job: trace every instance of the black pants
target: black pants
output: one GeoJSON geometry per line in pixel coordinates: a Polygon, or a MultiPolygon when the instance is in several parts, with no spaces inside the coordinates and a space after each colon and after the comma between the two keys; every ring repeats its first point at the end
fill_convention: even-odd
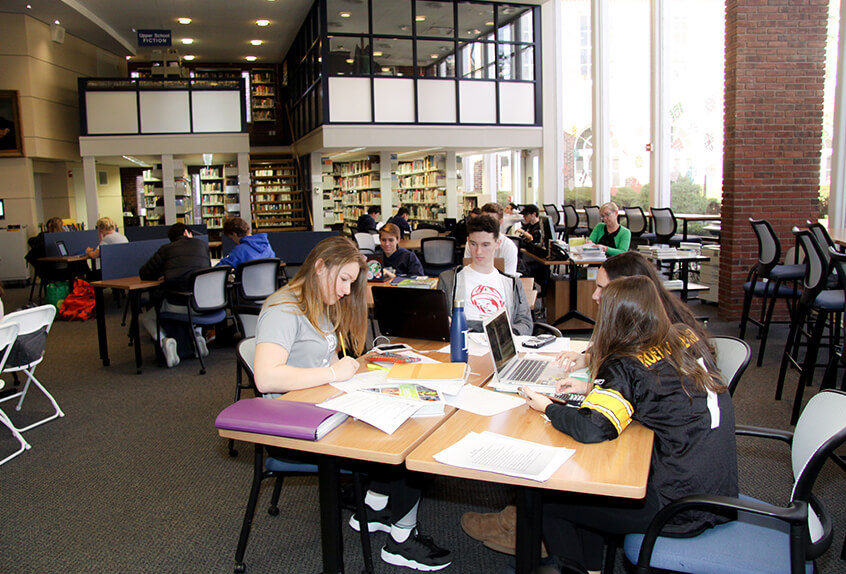
{"type": "Polygon", "coordinates": [[[371,475],[369,490],[379,494],[389,496],[389,502],[391,509],[391,524],[396,524],[418,503],[421,497],[423,485],[423,479],[418,475],[409,473],[403,469],[399,468],[389,470],[383,467],[371,475]]]}
{"type": "Polygon", "coordinates": [[[562,495],[543,504],[543,532],[549,553],[560,557],[567,563],[588,570],[601,570],[603,558],[604,542],[604,534],[644,533],[655,514],[660,510],[660,504],[656,493],[648,486],[645,499],[629,501],[623,499],[592,496],[562,495]]]}

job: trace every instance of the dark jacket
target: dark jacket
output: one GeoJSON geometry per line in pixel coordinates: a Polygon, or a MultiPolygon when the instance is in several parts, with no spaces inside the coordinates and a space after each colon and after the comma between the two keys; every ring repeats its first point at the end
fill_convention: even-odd
{"type": "Polygon", "coordinates": [[[410,237],[411,229],[410,225],[406,219],[399,215],[395,215],[389,219],[387,223],[391,223],[395,224],[399,228],[401,232],[403,237],[410,237]]]}
{"type": "Polygon", "coordinates": [[[357,232],[368,232],[377,230],[377,223],[375,219],[369,214],[366,213],[359,217],[357,224],[357,232]]]}
{"type": "Polygon", "coordinates": [[[140,268],[139,275],[142,280],[155,280],[163,277],[165,282],[163,288],[183,291],[190,291],[192,287],[188,277],[191,272],[201,269],[208,268],[210,264],[207,244],[202,240],[183,236],[174,241],[159,248],[157,252],[140,268]]]}
{"type": "Polygon", "coordinates": [[[275,253],[269,243],[267,233],[258,233],[243,237],[238,244],[234,246],[227,256],[220,260],[219,265],[229,265],[235,268],[246,262],[258,259],[271,258],[276,258],[275,253]]]}
{"type": "Polygon", "coordinates": [[[417,276],[424,275],[424,271],[422,265],[416,255],[407,249],[398,247],[396,251],[389,257],[383,254],[382,259],[383,268],[393,268],[397,275],[417,276]]]}

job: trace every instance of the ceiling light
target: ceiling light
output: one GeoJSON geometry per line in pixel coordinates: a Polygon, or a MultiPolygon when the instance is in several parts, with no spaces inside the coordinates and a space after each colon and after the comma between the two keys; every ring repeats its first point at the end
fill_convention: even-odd
{"type": "Polygon", "coordinates": [[[254,46],[258,46],[262,45],[263,41],[255,39],[250,41],[250,44],[254,46]]]}
{"type": "Polygon", "coordinates": [[[255,56],[246,56],[245,59],[246,60],[250,62],[252,62],[256,60],[258,58],[255,56]]]}
{"type": "Polygon", "coordinates": [[[350,18],[351,16],[352,15],[348,12],[340,12],[340,17],[345,18],[350,18]]]}
{"type": "Polygon", "coordinates": [[[488,26],[493,26],[494,24],[494,22],[492,21],[489,21],[485,22],[485,25],[488,26]]]}
{"type": "Polygon", "coordinates": [[[176,19],[179,24],[186,25],[191,24],[192,20],[191,18],[185,17],[181,17],[176,19]]]}
{"type": "Polygon", "coordinates": [[[131,56],[128,55],[125,57],[127,61],[131,59],[131,56]]]}
{"type": "Polygon", "coordinates": [[[409,27],[406,25],[402,25],[398,28],[402,31],[408,31],[409,27]]]}
{"type": "Polygon", "coordinates": [[[318,57],[318,63],[322,63],[322,57],[318,57]]]}
{"type": "Polygon", "coordinates": [[[32,9],[32,8],[31,4],[27,4],[26,7],[28,9],[32,9]]]}
{"type": "Polygon", "coordinates": [[[213,154],[211,153],[204,153],[202,154],[203,160],[203,162],[205,166],[209,166],[212,164],[213,160],[213,154]]]}
{"type": "Polygon", "coordinates": [[[183,59],[187,61],[193,61],[195,58],[195,56],[193,55],[188,54],[188,55],[183,56],[183,59]]]}
{"type": "Polygon", "coordinates": [[[183,38],[182,40],[181,38],[181,43],[187,45],[193,44],[194,40],[191,38],[183,38]]]}
{"type": "Polygon", "coordinates": [[[431,54],[430,57],[432,59],[438,59],[439,55],[437,54],[431,54]]]}
{"type": "Polygon", "coordinates": [[[256,20],[256,25],[263,27],[268,26],[270,23],[270,21],[266,19],[258,19],[260,20],[256,20]]]}
{"type": "Polygon", "coordinates": [[[354,63],[354,59],[351,58],[349,59],[344,60],[349,64],[353,64],[354,63]]]}
{"type": "Polygon", "coordinates": [[[60,25],[60,22],[57,18],[55,21],[54,19],[54,24],[59,25],[60,25]]]}
{"type": "Polygon", "coordinates": [[[390,72],[390,67],[382,67],[381,70],[383,72],[390,72]]]}
{"type": "Polygon", "coordinates": [[[471,33],[473,34],[471,35],[477,35],[481,33],[482,32],[478,29],[473,29],[471,33]]]}
{"type": "Polygon", "coordinates": [[[426,20],[426,16],[424,15],[419,15],[415,17],[415,21],[418,22],[422,22],[426,20]]]}
{"type": "Polygon", "coordinates": [[[337,48],[337,50],[342,51],[344,50],[344,46],[342,45],[338,45],[337,48]]]}
{"type": "Polygon", "coordinates": [[[381,51],[376,51],[371,54],[375,57],[381,57],[383,54],[383,52],[381,51]]]}
{"type": "Polygon", "coordinates": [[[141,167],[150,167],[146,162],[135,157],[126,155],[121,156],[126,160],[141,167]]]}

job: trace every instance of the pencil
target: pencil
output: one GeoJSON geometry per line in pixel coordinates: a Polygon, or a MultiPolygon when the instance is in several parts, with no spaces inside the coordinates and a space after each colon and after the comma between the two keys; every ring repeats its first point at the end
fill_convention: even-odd
{"type": "Polygon", "coordinates": [[[339,336],[340,345],[342,354],[342,357],[346,357],[345,345],[343,336],[339,336]]]}

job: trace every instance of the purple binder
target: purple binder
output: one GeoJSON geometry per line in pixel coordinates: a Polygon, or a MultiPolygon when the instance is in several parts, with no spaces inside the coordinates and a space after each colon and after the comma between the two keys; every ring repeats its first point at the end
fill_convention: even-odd
{"type": "Polygon", "coordinates": [[[224,409],[218,416],[215,422],[215,428],[248,432],[308,440],[317,440],[342,423],[348,417],[343,413],[318,407],[310,403],[264,398],[241,399],[224,409]]]}

